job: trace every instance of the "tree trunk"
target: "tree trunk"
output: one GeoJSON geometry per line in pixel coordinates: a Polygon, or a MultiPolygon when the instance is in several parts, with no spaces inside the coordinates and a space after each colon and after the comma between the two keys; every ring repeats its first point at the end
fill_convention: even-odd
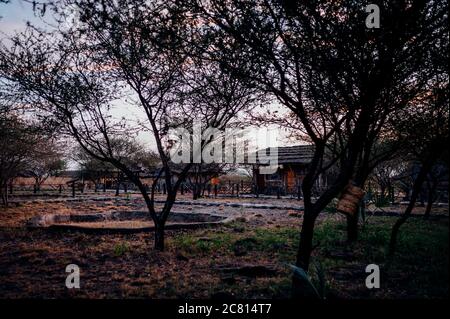
{"type": "Polygon", "coordinates": [[[115,196],[119,196],[120,188],[120,184],[122,179],[120,173],[118,173],[117,180],[116,189],[115,196]]]}
{"type": "Polygon", "coordinates": [[[159,251],[163,251],[164,249],[164,223],[155,223],[155,240],[154,245],[155,243],[155,249],[159,251]]]}
{"type": "Polygon", "coordinates": [[[197,192],[196,188],[197,188],[196,184],[194,182],[192,189],[192,199],[195,200],[197,199],[197,192]]]}
{"type": "Polygon", "coordinates": [[[297,255],[296,266],[300,267],[306,271],[308,270],[309,266],[310,257],[312,250],[312,243],[314,230],[314,226],[317,215],[314,211],[307,212],[306,207],[300,236],[300,243],[297,255]]]}
{"type": "Polygon", "coordinates": [[[431,215],[431,211],[433,203],[433,201],[429,199],[427,203],[426,209],[424,215],[424,219],[429,219],[430,215],[431,215]]]}
{"type": "MultiPolygon", "coordinates": [[[[305,206],[305,211],[303,221],[300,237],[300,242],[296,260],[296,266],[302,268],[306,273],[308,270],[310,261],[310,257],[312,252],[312,246],[314,230],[314,226],[317,215],[311,208],[307,209],[305,206]]],[[[310,297],[310,290],[304,286],[304,282],[296,276],[293,276],[292,287],[292,298],[301,298],[310,297]]]]}
{"type": "MultiPolygon", "coordinates": [[[[358,231],[359,224],[358,223],[359,219],[360,209],[365,209],[365,199],[364,197],[360,200],[358,209],[359,208],[353,216],[347,215],[347,242],[350,243],[356,242],[358,239],[359,232],[358,231]]],[[[365,183],[361,183],[357,184],[357,186],[362,188],[364,184],[365,183]]]]}
{"type": "Polygon", "coordinates": [[[115,196],[119,196],[119,193],[120,185],[121,184],[117,183],[116,188],[115,196]]]}
{"type": "Polygon", "coordinates": [[[431,166],[431,162],[423,164],[416,179],[414,183],[410,200],[408,205],[403,215],[396,222],[392,228],[388,254],[392,257],[395,253],[397,239],[400,227],[406,222],[410,215],[416,203],[417,199],[420,194],[422,186],[424,182],[430,166],[431,166]]]}
{"type": "MultiPolygon", "coordinates": [[[[6,186],[1,185],[0,186],[0,194],[2,201],[3,206],[7,207],[8,205],[8,199],[7,192],[4,190],[6,190],[6,186]]],[[[6,185],[6,183],[4,184],[6,185]]]]}
{"type": "Polygon", "coordinates": [[[358,238],[358,224],[359,214],[357,211],[354,216],[347,215],[347,241],[350,243],[356,242],[358,238]]]}
{"type": "Polygon", "coordinates": [[[433,181],[431,187],[429,187],[428,192],[427,204],[424,215],[424,219],[428,219],[430,217],[432,206],[434,201],[434,197],[437,186],[437,182],[433,181]]]}

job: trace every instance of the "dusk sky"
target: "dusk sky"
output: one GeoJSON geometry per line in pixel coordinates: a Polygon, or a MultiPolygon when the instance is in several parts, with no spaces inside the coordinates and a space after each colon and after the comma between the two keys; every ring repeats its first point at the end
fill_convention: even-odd
{"type": "MultiPolygon", "coordinates": [[[[0,32],[0,38],[3,39],[8,37],[19,31],[24,30],[27,22],[40,26],[45,26],[43,19],[39,17],[34,13],[32,4],[22,0],[12,0],[6,4],[0,4],[0,32]]],[[[288,140],[286,132],[275,127],[269,127],[266,136],[266,131],[259,128],[248,128],[251,135],[257,136],[257,148],[264,148],[270,146],[299,144],[288,140]]],[[[145,114],[139,109],[134,108],[124,103],[119,101],[116,106],[112,111],[113,116],[117,118],[123,117],[137,119],[145,114]]],[[[139,135],[138,139],[147,144],[152,148],[156,148],[150,134],[145,133],[139,135]]],[[[47,21],[51,20],[51,16],[48,12],[44,18],[47,21]]]]}

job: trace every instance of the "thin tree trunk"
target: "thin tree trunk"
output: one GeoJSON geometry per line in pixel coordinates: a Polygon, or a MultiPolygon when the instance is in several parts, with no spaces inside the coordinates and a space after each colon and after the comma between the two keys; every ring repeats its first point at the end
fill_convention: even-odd
{"type": "Polygon", "coordinates": [[[121,181],[121,177],[122,176],[118,175],[117,180],[116,191],[115,196],[119,196],[120,186],[121,181]]]}
{"type": "Polygon", "coordinates": [[[404,213],[396,222],[393,227],[391,232],[391,236],[389,246],[389,253],[388,251],[389,256],[393,256],[395,253],[397,240],[400,227],[405,223],[410,216],[413,209],[416,203],[418,197],[421,191],[422,186],[424,182],[430,166],[431,166],[431,162],[426,162],[428,163],[423,164],[416,179],[414,183],[410,200],[408,205],[404,213]]]}
{"type": "MultiPolygon", "coordinates": [[[[359,203],[358,205],[358,209],[353,216],[349,215],[346,216],[347,220],[347,242],[350,243],[356,242],[358,240],[359,232],[359,224],[358,224],[360,216],[360,208],[365,209],[365,205],[364,198],[362,198],[359,203]]],[[[364,181],[357,183],[356,186],[363,188],[365,183],[366,178],[364,178],[364,181]]]]}
{"type": "Polygon", "coordinates": [[[7,207],[8,205],[8,200],[6,195],[4,191],[5,187],[4,189],[3,185],[0,185],[0,194],[2,201],[3,206],[7,207]]]}
{"type": "Polygon", "coordinates": [[[308,212],[305,210],[301,232],[300,237],[300,245],[298,250],[296,262],[296,266],[300,267],[306,271],[308,270],[309,266],[310,257],[312,250],[312,243],[314,230],[314,226],[317,215],[316,213],[312,211],[308,212]]]}
{"type": "Polygon", "coordinates": [[[358,228],[359,212],[356,212],[354,216],[347,215],[347,242],[352,243],[357,241],[358,237],[358,228]]]}
{"type": "MultiPolygon", "coordinates": [[[[300,235],[300,243],[297,255],[296,262],[296,266],[302,268],[306,272],[308,271],[309,267],[311,253],[313,248],[312,243],[313,243],[314,225],[318,214],[310,209],[312,208],[306,209],[304,214],[302,227],[300,235]]],[[[308,288],[303,285],[306,283],[296,276],[293,276],[292,283],[292,298],[301,298],[310,297],[310,292],[308,288]]]]}
{"type": "Polygon", "coordinates": [[[433,203],[433,202],[430,198],[427,203],[426,209],[424,215],[424,219],[429,219],[430,215],[431,215],[431,211],[433,203]]]}
{"type": "Polygon", "coordinates": [[[163,251],[164,249],[164,229],[165,223],[161,223],[157,222],[159,223],[155,223],[155,239],[154,244],[155,249],[159,251],[163,251]]]}
{"type": "Polygon", "coordinates": [[[434,197],[437,186],[437,182],[435,181],[433,181],[431,187],[429,187],[428,191],[428,195],[427,204],[424,215],[424,219],[429,219],[431,212],[432,206],[434,202],[434,197]]]}

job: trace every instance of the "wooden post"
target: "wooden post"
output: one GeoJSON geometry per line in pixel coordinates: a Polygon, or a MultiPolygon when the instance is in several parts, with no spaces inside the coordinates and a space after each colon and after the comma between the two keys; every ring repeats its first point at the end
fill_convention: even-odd
{"type": "Polygon", "coordinates": [[[59,184],[59,194],[63,193],[62,192],[62,186],[63,185],[59,184]]]}
{"type": "Polygon", "coordinates": [[[282,187],[278,186],[277,189],[277,199],[280,199],[281,197],[281,189],[280,188],[282,187]]]}
{"type": "Polygon", "coordinates": [[[218,190],[218,186],[216,183],[214,186],[214,195],[216,199],[217,197],[218,190]]]}
{"type": "Polygon", "coordinates": [[[37,187],[35,183],[33,186],[33,193],[36,194],[37,192],[37,187]]]}
{"type": "Polygon", "coordinates": [[[13,194],[13,186],[12,181],[9,185],[9,194],[13,194]]]}
{"type": "Polygon", "coordinates": [[[259,198],[259,190],[258,185],[259,184],[255,183],[255,193],[257,198],[259,198]]]}
{"type": "Polygon", "coordinates": [[[231,195],[233,198],[234,194],[234,184],[231,184],[231,195]]]}
{"type": "Polygon", "coordinates": [[[301,186],[299,183],[297,186],[297,199],[300,200],[301,198],[301,186]]]}
{"type": "Polygon", "coordinates": [[[127,188],[127,183],[123,183],[124,189],[124,191],[126,194],[128,189],[127,188]]]}
{"type": "Polygon", "coordinates": [[[240,188],[239,190],[239,184],[236,184],[236,196],[239,197],[239,192],[240,188]]]}

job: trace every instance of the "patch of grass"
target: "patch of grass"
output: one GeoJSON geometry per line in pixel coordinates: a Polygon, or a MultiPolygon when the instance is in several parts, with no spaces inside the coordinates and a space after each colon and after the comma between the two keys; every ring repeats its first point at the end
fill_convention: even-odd
{"type": "MultiPolygon", "coordinates": [[[[442,221],[424,221],[420,219],[410,219],[400,230],[397,253],[392,260],[388,260],[387,251],[391,229],[396,219],[392,217],[374,217],[360,233],[359,240],[350,246],[346,241],[346,221],[333,218],[325,219],[316,225],[314,237],[314,250],[309,274],[316,286],[321,288],[325,295],[337,295],[345,297],[382,298],[408,298],[444,297],[448,295],[448,241],[449,237],[448,222],[442,221]],[[379,265],[382,273],[382,288],[376,291],[367,291],[364,284],[365,276],[365,266],[372,263],[379,265]],[[319,271],[314,265],[321,266],[319,271]]],[[[208,259],[211,253],[224,255],[225,260],[238,262],[241,255],[246,260],[252,256],[258,256],[255,260],[285,265],[287,270],[268,287],[259,286],[259,281],[252,281],[248,293],[252,295],[289,296],[292,273],[286,265],[294,263],[299,241],[299,229],[295,227],[266,227],[252,228],[242,223],[238,222],[231,226],[213,230],[201,230],[179,234],[171,239],[174,248],[192,256],[208,259]],[[236,227],[243,227],[243,232],[229,231],[236,227]]],[[[236,292],[242,290],[242,285],[238,280],[236,284],[236,292]]],[[[233,292],[233,286],[227,286],[233,292]]]]}
{"type": "Polygon", "coordinates": [[[212,233],[205,237],[199,237],[194,234],[181,234],[174,237],[173,241],[176,248],[184,251],[191,254],[201,253],[205,254],[210,252],[214,250],[227,250],[231,247],[234,237],[236,237],[231,234],[225,233],[212,233]]]}
{"type": "Polygon", "coordinates": [[[393,274],[400,277],[408,275],[403,284],[406,289],[411,290],[415,290],[418,296],[431,297],[439,297],[448,296],[449,268],[449,230],[447,225],[424,221],[417,219],[411,219],[400,230],[397,252],[393,259],[389,265],[389,273],[393,274]]]}
{"type": "Polygon", "coordinates": [[[235,233],[227,232],[213,232],[205,234],[203,233],[188,233],[177,235],[173,238],[173,244],[175,248],[190,254],[200,253],[205,254],[215,251],[220,251],[226,254],[234,254],[237,250],[252,251],[266,253],[279,254],[282,261],[288,260],[292,263],[292,257],[297,246],[299,237],[299,233],[298,229],[285,227],[286,228],[263,229],[259,228],[255,230],[244,233],[239,232],[235,233]]]}
{"type": "Polygon", "coordinates": [[[241,233],[245,231],[246,230],[245,219],[246,218],[239,217],[234,221],[230,223],[223,225],[227,228],[231,229],[235,232],[241,233]]]}
{"type": "Polygon", "coordinates": [[[298,243],[299,237],[299,230],[295,228],[281,227],[282,228],[268,229],[262,229],[260,228],[255,230],[255,239],[257,240],[260,251],[271,251],[290,250],[295,247],[298,243]]]}
{"type": "Polygon", "coordinates": [[[334,247],[338,243],[345,239],[342,227],[342,225],[331,220],[328,220],[316,226],[314,236],[315,245],[319,245],[323,249],[330,247],[334,247]]]}
{"type": "Polygon", "coordinates": [[[401,228],[399,234],[396,254],[392,259],[388,259],[387,253],[392,227],[397,219],[390,217],[378,217],[372,219],[360,233],[359,241],[351,246],[346,243],[345,221],[339,222],[331,220],[325,221],[316,227],[314,241],[318,244],[315,259],[323,264],[326,270],[346,268],[352,262],[363,265],[374,263],[379,265],[385,279],[384,288],[402,290],[405,295],[411,298],[438,297],[444,297],[448,295],[449,237],[448,223],[411,218],[401,228]],[[329,256],[329,252],[349,251],[351,255],[350,260],[344,260],[329,256]]]}
{"type": "Polygon", "coordinates": [[[121,243],[119,243],[114,246],[114,254],[116,257],[120,257],[127,253],[129,250],[129,245],[125,242],[121,243]]]}
{"type": "Polygon", "coordinates": [[[328,213],[337,213],[337,205],[339,201],[337,198],[335,198],[325,207],[324,211],[328,213]]]}

